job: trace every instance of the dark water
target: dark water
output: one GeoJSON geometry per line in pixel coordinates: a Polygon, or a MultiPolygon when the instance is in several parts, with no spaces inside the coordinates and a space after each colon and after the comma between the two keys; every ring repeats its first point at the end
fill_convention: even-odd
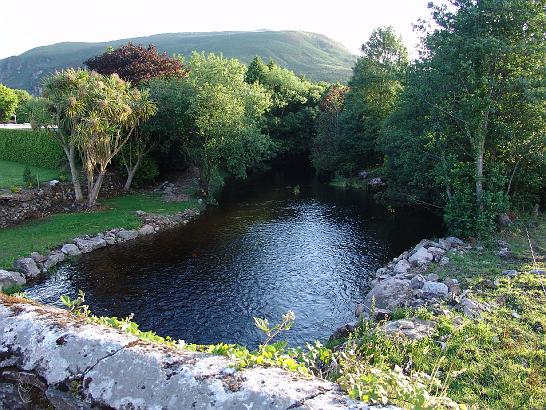
{"type": "Polygon", "coordinates": [[[306,171],[287,175],[282,172],[269,172],[258,177],[229,186],[219,200],[221,206],[212,208],[185,227],[82,256],[77,263],[63,268],[54,276],[27,291],[28,296],[55,305],[62,294],[76,295],[78,288],[85,291],[88,303],[96,314],[122,316],[133,314],[143,330],[155,330],[158,334],[197,343],[230,342],[255,347],[263,338],[253,323],[253,316],[266,317],[275,324],[288,309],[296,313],[296,324],[284,337],[293,345],[328,337],[337,326],[353,320],[354,304],[361,301],[368,288],[368,275],[382,264],[425,237],[441,234],[441,226],[438,220],[430,215],[405,211],[390,212],[377,204],[364,192],[339,190],[323,184],[306,171]],[[298,183],[302,192],[295,196],[292,189],[298,183]]]}

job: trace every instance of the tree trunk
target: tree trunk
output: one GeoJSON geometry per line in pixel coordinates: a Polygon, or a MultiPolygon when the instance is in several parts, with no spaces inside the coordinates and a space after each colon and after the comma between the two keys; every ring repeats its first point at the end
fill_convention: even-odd
{"type": "Polygon", "coordinates": [[[90,188],[88,194],[88,206],[91,207],[95,206],[102,184],[104,178],[105,172],[100,172],[94,183],[90,185],[90,188]]]}
{"type": "Polygon", "coordinates": [[[483,178],[484,156],[484,149],[485,141],[482,137],[477,145],[476,168],[476,188],[475,188],[477,204],[478,204],[480,210],[483,210],[484,207],[483,202],[483,178]]]}
{"type": "Polygon", "coordinates": [[[75,153],[75,147],[72,143],[67,147],[63,147],[66,156],[68,160],[74,190],[75,198],[75,202],[83,202],[83,196],[80,183],[79,176],[79,172],[76,164],[75,153]]]}
{"type": "Polygon", "coordinates": [[[129,191],[130,188],[135,175],[137,171],[141,161],[141,157],[139,157],[136,163],[132,168],[130,167],[126,164],[125,166],[128,174],[126,182],[124,186],[124,191],[129,191]]]}

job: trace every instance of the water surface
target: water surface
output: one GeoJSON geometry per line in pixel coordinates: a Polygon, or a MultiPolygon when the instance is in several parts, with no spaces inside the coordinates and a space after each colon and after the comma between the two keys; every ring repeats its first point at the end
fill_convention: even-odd
{"type": "Polygon", "coordinates": [[[230,184],[219,200],[220,206],[211,208],[189,225],[118,246],[102,249],[83,256],[76,262],[61,269],[46,281],[27,290],[28,296],[55,305],[62,294],[76,295],[79,288],[85,291],[88,303],[95,314],[121,317],[132,314],[143,330],[155,330],[158,334],[197,343],[229,342],[255,347],[263,337],[253,324],[253,316],[265,317],[276,323],[289,309],[296,313],[295,327],[283,336],[294,346],[316,339],[326,339],[337,326],[353,320],[354,307],[366,294],[370,274],[387,261],[423,238],[441,234],[441,224],[429,214],[398,210],[394,212],[376,204],[366,192],[341,190],[322,184],[308,172],[271,171],[243,182],[230,184]],[[295,195],[292,188],[300,186],[300,193],[295,195]]]}

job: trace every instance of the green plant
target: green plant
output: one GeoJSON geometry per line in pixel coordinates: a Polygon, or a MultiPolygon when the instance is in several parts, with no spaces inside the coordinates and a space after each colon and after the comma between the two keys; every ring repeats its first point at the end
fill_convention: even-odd
{"type": "Polygon", "coordinates": [[[18,186],[10,186],[10,191],[13,193],[20,193],[22,190],[22,188],[18,186]]]}
{"type": "Polygon", "coordinates": [[[278,325],[271,326],[266,318],[262,318],[254,317],[254,321],[257,328],[261,330],[266,336],[266,339],[262,345],[263,346],[267,346],[271,341],[273,339],[282,332],[290,330],[293,325],[295,318],[295,314],[291,311],[290,311],[283,315],[282,320],[278,325]]]}
{"type": "Polygon", "coordinates": [[[29,166],[26,166],[23,172],[23,181],[26,186],[30,188],[31,188],[35,185],[37,178],[37,177],[33,175],[31,170],[29,166]]]}
{"type": "Polygon", "coordinates": [[[31,130],[7,129],[0,129],[0,160],[16,162],[25,165],[50,169],[57,169],[59,162],[64,158],[64,154],[60,145],[44,131],[40,130],[36,131],[31,130]]]}

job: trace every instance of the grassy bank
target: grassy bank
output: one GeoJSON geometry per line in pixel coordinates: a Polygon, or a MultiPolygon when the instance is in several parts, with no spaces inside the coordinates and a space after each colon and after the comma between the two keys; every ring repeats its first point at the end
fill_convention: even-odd
{"type": "MultiPolygon", "coordinates": [[[[6,161],[0,160],[0,188],[18,187],[24,185],[23,175],[26,165],[16,162],[6,161]]],[[[33,166],[29,166],[32,175],[37,176],[41,182],[58,178],[59,174],[56,170],[33,166]]]]}
{"type": "Polygon", "coordinates": [[[33,251],[43,252],[75,237],[88,234],[90,235],[110,229],[120,227],[131,229],[140,226],[140,221],[135,214],[135,210],[141,210],[146,212],[164,214],[173,213],[190,208],[198,208],[197,201],[192,199],[181,202],[164,202],[160,196],[152,194],[131,194],[110,199],[103,202],[105,209],[100,211],[57,214],[44,219],[30,221],[14,227],[0,230],[0,267],[10,267],[14,259],[28,254],[33,251]]]}

